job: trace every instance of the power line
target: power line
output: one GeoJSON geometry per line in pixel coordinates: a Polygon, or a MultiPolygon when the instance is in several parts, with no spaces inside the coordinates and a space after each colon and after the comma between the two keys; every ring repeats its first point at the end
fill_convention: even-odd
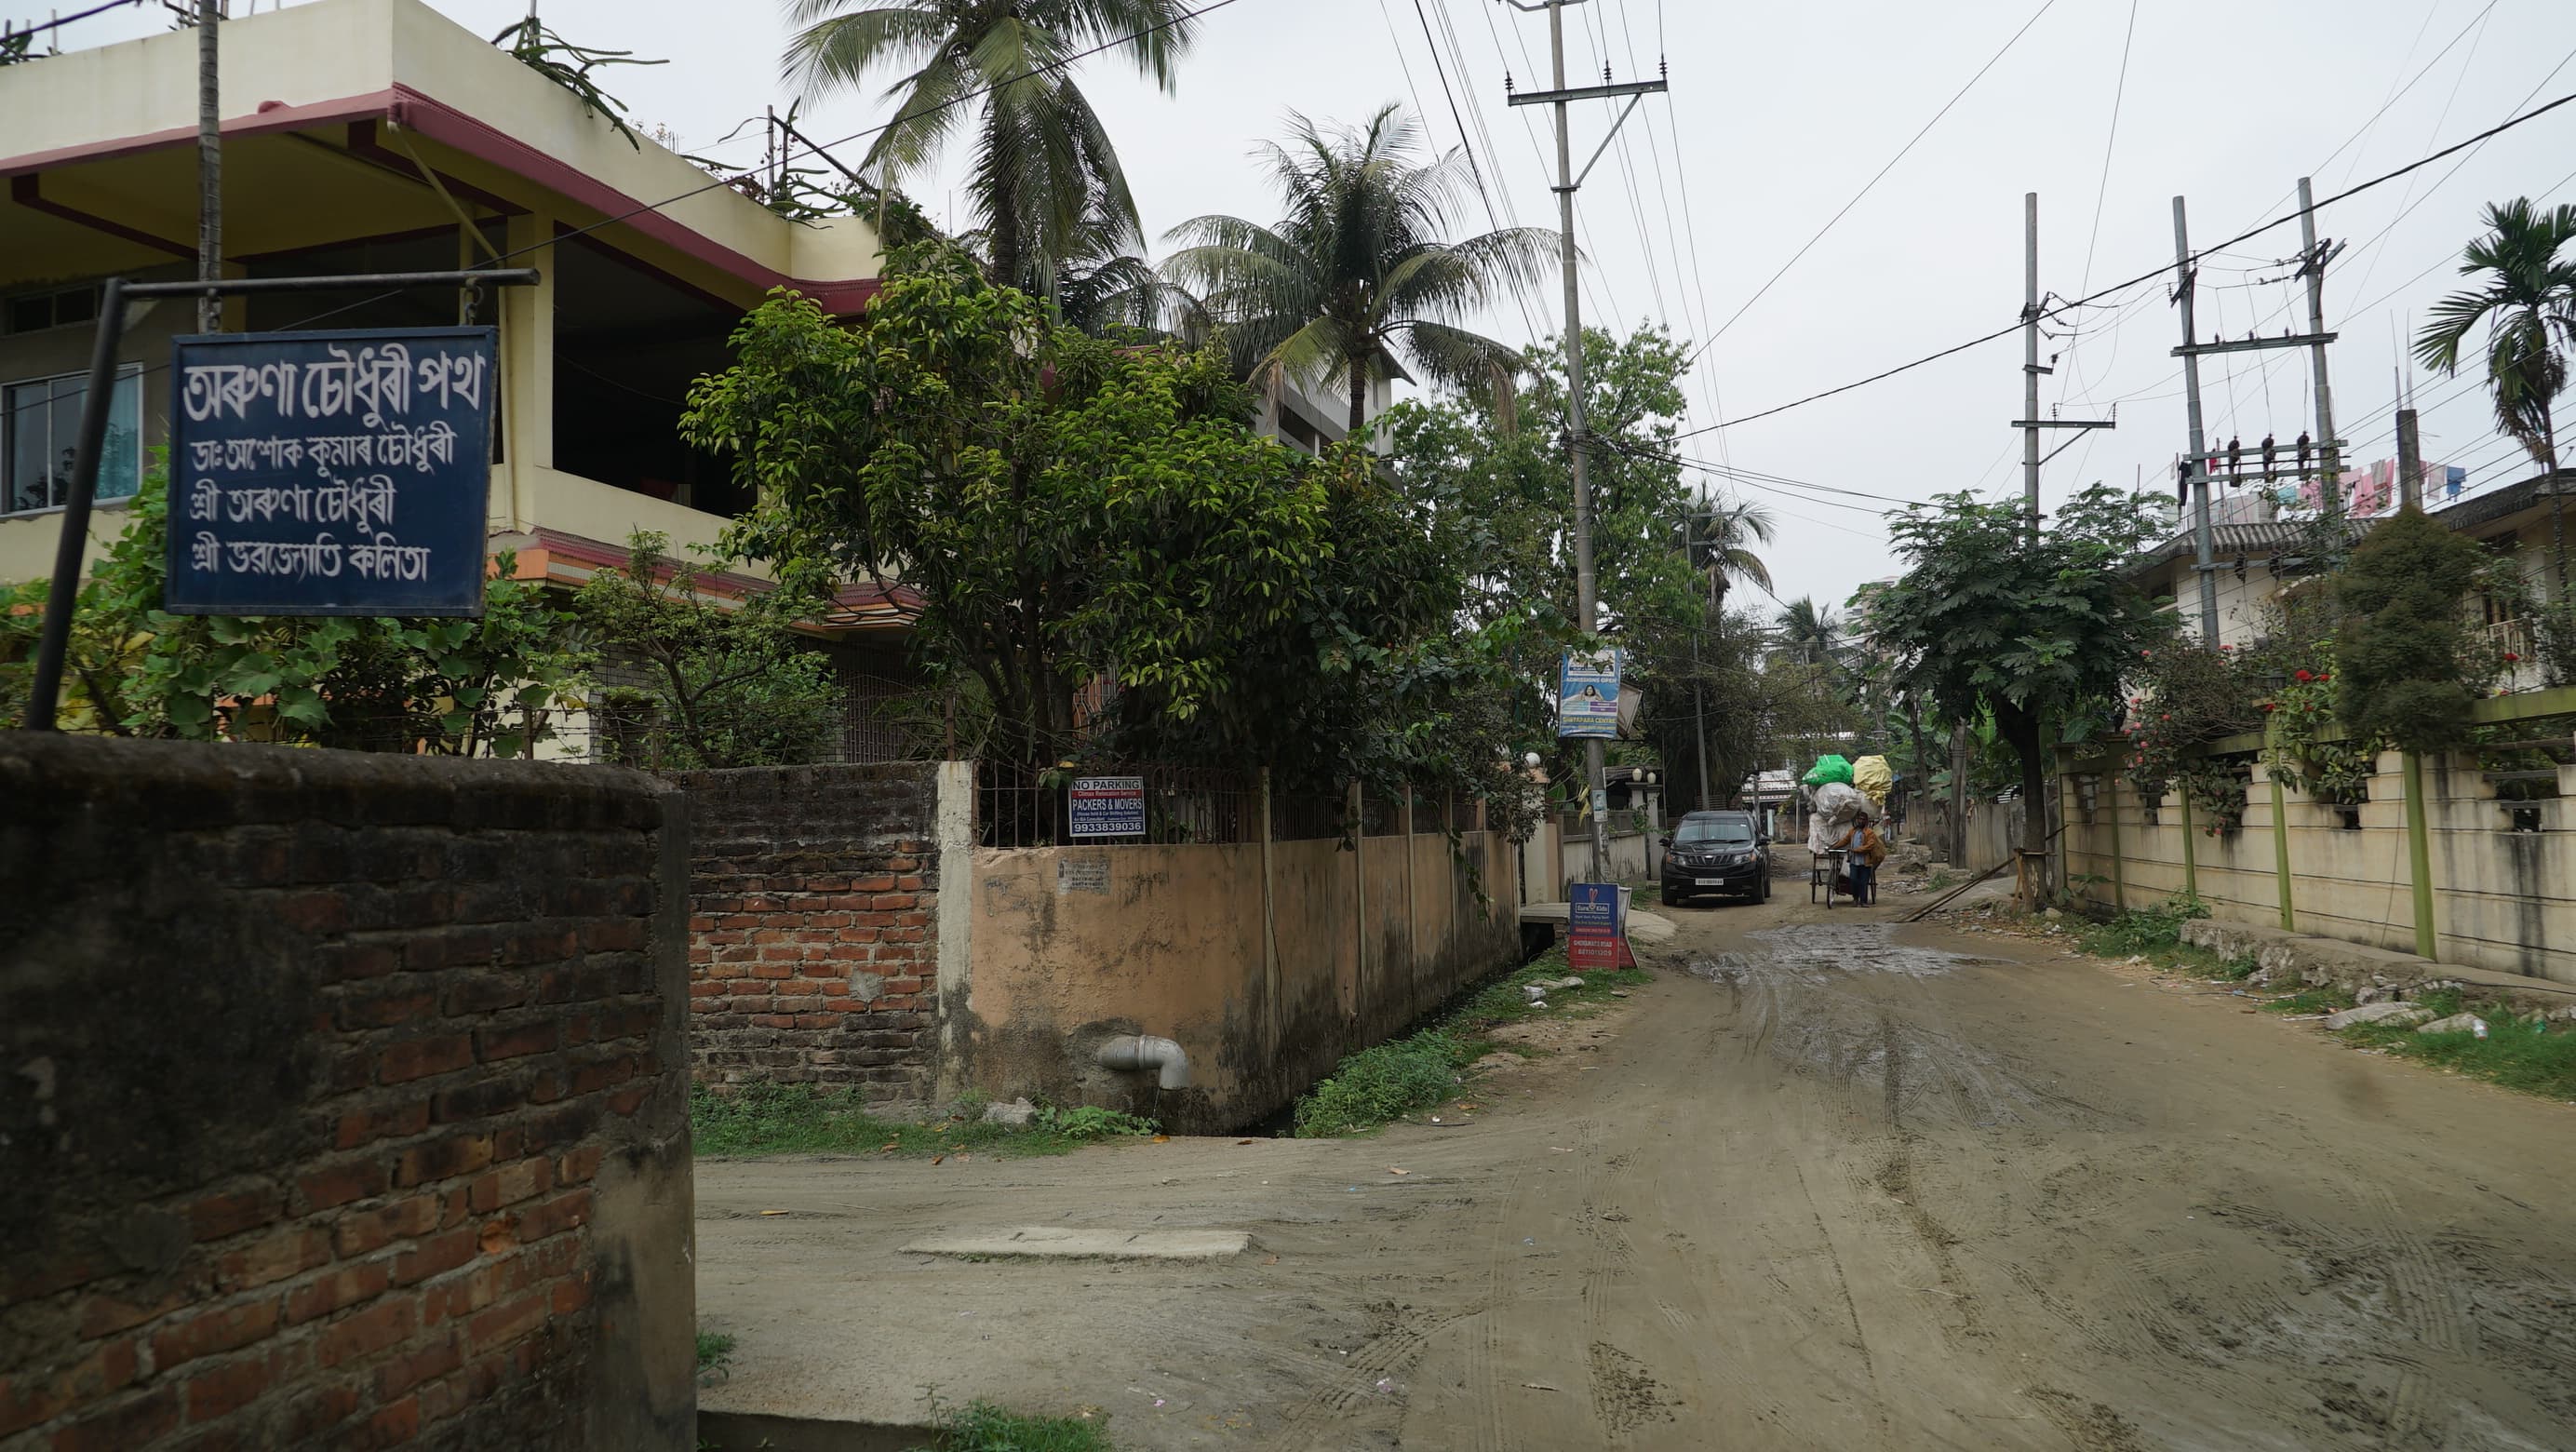
{"type": "MultiPolygon", "coordinates": [[[[1474,138],[1470,135],[1454,93],[1422,0],[1412,0],[1446,104],[1458,129],[1473,181],[1492,227],[1499,232],[1503,225],[1476,154],[1474,138]]],[[[1534,340],[1538,335],[1536,320],[1527,297],[1521,289],[1515,288],[1513,294],[1516,305],[1522,313],[1525,329],[1534,340]]]]}
{"type": "MultiPolygon", "coordinates": [[[[2019,320],[2000,329],[1848,383],[1692,433],[1734,427],[1878,382],[2020,331],[2022,324],[2019,320]]],[[[2318,208],[2342,201],[2408,174],[2576,101],[2576,93],[2570,93],[2428,156],[2318,201],[2318,208]]],[[[2169,263],[2043,313],[2044,317],[2055,317],[2074,307],[2162,278],[2173,265],[2169,263]]],[[[2220,245],[2228,247],[2298,219],[2294,211],[2244,231],[2220,245]]]]}
{"type": "Polygon", "coordinates": [[[1692,355],[1694,359],[1722,336],[1863,199],[1974,87],[2054,4],[2056,0],[2044,0],[2037,10],[2002,46],[1878,172],[1786,262],[1692,355]]]}
{"type": "Polygon", "coordinates": [[[106,2],[68,16],[59,16],[40,22],[31,22],[25,29],[0,34],[0,46],[29,39],[38,34],[64,26],[129,5],[149,3],[149,0],[106,0],[106,2]]]}

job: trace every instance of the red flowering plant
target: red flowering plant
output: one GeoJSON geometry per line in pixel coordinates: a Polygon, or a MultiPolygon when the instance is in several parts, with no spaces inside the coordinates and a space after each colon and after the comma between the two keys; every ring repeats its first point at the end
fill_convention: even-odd
{"type": "Polygon", "coordinates": [[[2159,801],[2211,742],[2259,728],[2264,718],[2256,705],[2257,689],[2235,650],[2208,651],[2188,641],[2180,641],[2143,653],[2132,675],[2129,777],[2143,800],[2159,801]]]}

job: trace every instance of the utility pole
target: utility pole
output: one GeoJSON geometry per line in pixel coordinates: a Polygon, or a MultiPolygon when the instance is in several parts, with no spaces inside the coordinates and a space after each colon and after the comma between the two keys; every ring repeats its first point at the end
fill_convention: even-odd
{"type": "MultiPolygon", "coordinates": [[[[1708,769],[1705,700],[1705,683],[1700,670],[1694,670],[1697,760],[1700,782],[1700,808],[1707,811],[1715,805],[1708,769]]],[[[1713,561],[1709,576],[1709,618],[1713,623],[1711,628],[1722,632],[1724,624],[1718,578],[1723,561],[1713,561]]]]}
{"type": "MultiPolygon", "coordinates": [[[[199,179],[198,280],[205,283],[221,279],[221,157],[219,59],[220,0],[197,0],[197,17],[199,61],[199,179]]],[[[198,300],[198,331],[210,334],[222,331],[223,305],[219,295],[210,290],[198,300]]]]}
{"type": "Polygon", "coordinates": [[[2039,362],[2038,193],[2025,193],[2026,268],[2026,299],[2023,314],[2025,341],[2024,437],[2023,464],[2026,524],[2029,537],[2034,543],[2038,539],[2040,510],[2040,461],[2038,428],[2040,366],[2039,362]]]}
{"type": "Polygon", "coordinates": [[[2332,337],[2325,332],[2322,302],[2322,281],[2326,262],[2341,246],[2321,251],[2315,232],[2311,178],[2300,177],[2297,184],[2301,220],[2302,258],[2300,273],[2307,279],[2312,363],[2323,484],[2320,492],[2324,517],[2340,546],[2339,530],[2344,518],[2344,503],[2341,495],[2339,445],[2334,423],[2325,343],[2332,337]]]}
{"type": "Polygon", "coordinates": [[[1952,865],[1963,869],[1967,865],[1968,839],[1967,816],[1967,782],[1969,762],[1969,725],[1964,721],[1954,724],[1951,745],[1951,784],[1948,859],[1952,865]]]}
{"type": "Polygon", "coordinates": [[[2217,614],[2213,525],[2197,352],[2189,351],[2199,343],[2195,332],[2194,303],[2196,272],[2188,246],[2185,198],[2176,195],[2173,204],[2177,278],[2175,300],[2180,312],[2189,447],[2178,480],[2187,497],[2180,501],[2192,509],[2203,649],[2214,653],[2221,642],[2217,614]]]}
{"type": "Polygon", "coordinates": [[[2406,407],[2396,412],[2396,438],[2402,507],[2419,510],[2423,507],[2422,478],[2417,409],[2406,407]]]}
{"type": "MultiPolygon", "coordinates": [[[[1549,19],[1552,66],[1552,90],[1518,94],[1505,77],[1510,106],[1544,104],[1553,107],[1556,135],[1564,325],[1568,394],[1569,451],[1574,500],[1578,627],[1588,635],[1597,630],[1598,614],[1587,457],[1590,444],[1585,403],[1582,332],[1579,303],[1579,259],[1574,230],[1574,193],[1645,94],[1667,91],[1666,81],[1612,83],[1606,66],[1602,85],[1571,89],[1566,86],[1563,8],[1587,0],[1510,0],[1515,8],[1524,12],[1545,9],[1549,19]],[[1571,164],[1570,105],[1577,100],[1613,99],[1624,96],[1630,101],[1580,175],[1571,164]]],[[[1607,797],[1605,747],[1597,737],[1585,742],[1592,827],[1591,880],[1604,881],[1608,857],[1604,813],[1607,797]]]]}
{"type": "MultiPolygon", "coordinates": [[[[1709,604],[1704,614],[1701,630],[1694,631],[1693,684],[1695,711],[1695,742],[1698,773],[1698,810],[1709,810],[1712,805],[1707,753],[1704,668],[1700,647],[1702,636],[1716,610],[1718,595],[1716,574],[1713,568],[1709,574],[1709,604]]],[[[1698,515],[1685,518],[1676,527],[1683,540],[1686,564],[1694,564],[1691,530],[1695,523],[1713,516],[1698,515]]]]}
{"type": "MultiPolygon", "coordinates": [[[[2339,525],[2343,511],[2335,483],[2339,443],[2333,438],[2331,408],[2326,389],[2324,346],[2338,336],[2323,330],[2319,282],[2310,275],[2311,332],[2267,337],[2199,341],[2194,335],[2193,302],[2195,269],[2187,240],[2184,199],[2174,198],[2177,284],[2175,295],[2181,314],[2185,342],[2171,353],[2184,360],[2190,451],[2181,468],[2181,483],[2197,488],[2188,501],[2195,509],[2196,569],[2199,575],[2204,649],[2216,651],[2220,646],[2216,593],[2212,504],[2219,453],[2204,436],[2197,359],[2200,355],[2304,347],[2311,348],[2316,374],[2327,521],[2339,525]]],[[[2231,486],[2243,482],[2243,452],[2240,440],[2231,439],[2224,452],[2231,486]]],[[[2309,181],[2302,177],[2298,188],[2303,206],[2303,225],[2313,236],[2308,207],[2309,181]]],[[[2301,269],[2321,268],[2324,259],[2311,242],[2301,269]]],[[[2258,462],[2267,483],[2273,472],[2267,440],[2258,462]]],[[[2306,473],[2308,438],[2300,437],[2298,473],[2306,473]]]]}
{"type": "Polygon", "coordinates": [[[2116,428],[2116,420],[2084,420],[2040,419],[2039,414],[2039,379],[2054,369],[2039,363],[2040,322],[2043,315],[2038,278],[2038,193],[2032,192],[2025,195],[2026,299],[2022,314],[2025,340],[2025,379],[2023,417],[2012,424],[2024,433],[2023,472],[2027,539],[2036,544],[2040,527],[2040,470],[2046,459],[2063,450],[2063,444],[2044,458],[2039,449],[2040,430],[2047,428],[2072,429],[2080,433],[2096,428],[2116,428]]]}

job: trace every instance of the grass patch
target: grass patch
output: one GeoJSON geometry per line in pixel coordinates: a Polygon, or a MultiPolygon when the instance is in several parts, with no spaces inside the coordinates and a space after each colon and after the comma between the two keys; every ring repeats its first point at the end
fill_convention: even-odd
{"type": "Polygon", "coordinates": [[[1063,1154],[1084,1144],[1153,1134],[1157,1128],[1149,1119],[1095,1107],[1042,1109],[1035,1123],[1024,1129],[987,1123],[962,1111],[947,1119],[925,1123],[884,1120],[869,1113],[853,1090],[795,1085],[751,1084],[722,1095],[701,1084],[692,1087],[691,1110],[695,1153],[704,1159],[804,1153],[873,1154],[896,1158],[934,1158],[964,1152],[1021,1156],[1063,1154]]]}
{"type": "Polygon", "coordinates": [[[2337,987],[2329,986],[2305,989],[2266,1001],[2259,1007],[2265,1012],[2288,1014],[2325,1014],[2356,1006],[2351,994],[2337,987]]]}
{"type": "MultiPolygon", "coordinates": [[[[2551,1032],[2531,1018],[2512,1019],[2482,1012],[2489,1025],[2489,1037],[2480,1040],[2473,1030],[2423,1035],[2410,1026],[2362,1024],[2343,1030],[2339,1036],[2346,1042],[2441,1067],[2501,1086],[2562,1100],[2576,1100],[2576,1033],[2551,1032]]],[[[2408,1001],[2431,1012],[2436,1021],[2473,1008],[2457,990],[2443,990],[2408,1001]]]]}
{"type": "Polygon", "coordinates": [[[737,1340],[732,1334],[699,1330],[695,1335],[697,1372],[701,1383],[727,1375],[737,1340]]]}
{"type": "Polygon", "coordinates": [[[2086,952],[2103,957],[2128,957],[2182,948],[2181,930],[2184,923],[2210,916],[2207,906],[2195,898],[2180,895],[2160,905],[2126,911],[2108,921],[2081,929],[2081,944],[2086,952]]]}
{"type": "Polygon", "coordinates": [[[1652,981],[1642,969],[1586,973],[1583,988],[1549,990],[1546,1010],[1533,1007],[1523,989],[1530,984],[1569,976],[1564,949],[1560,946],[1473,992],[1463,1003],[1425,1028],[1344,1058],[1332,1074],[1299,1099],[1294,1116],[1295,1134],[1303,1139],[1363,1133],[1442,1102],[1456,1090],[1468,1065],[1493,1048],[1490,1031],[1514,1022],[1544,1016],[1583,1016],[1607,1004],[1613,991],[1652,981]]]}
{"type": "Polygon", "coordinates": [[[941,1413],[938,1442],[933,1447],[917,1448],[912,1452],[1117,1452],[1107,1435],[1104,1417],[1048,1417],[1017,1414],[989,1403],[979,1401],[941,1413]]]}

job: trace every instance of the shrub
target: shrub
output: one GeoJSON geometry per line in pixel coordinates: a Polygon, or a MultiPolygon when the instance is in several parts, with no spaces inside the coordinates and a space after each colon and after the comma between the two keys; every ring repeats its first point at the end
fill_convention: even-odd
{"type": "Polygon", "coordinates": [[[2478,547],[2410,507],[2376,528],[2358,549],[2336,587],[2343,618],[2338,644],[2338,715],[2353,738],[2384,736],[2402,750],[2424,753],[2463,744],[2468,738],[2473,691],[2465,676],[2465,602],[2482,564],[2478,547]]]}
{"type": "Polygon", "coordinates": [[[2105,956],[2129,956],[2179,947],[2184,922],[2210,917],[2209,907],[2195,896],[2180,895],[2152,907],[2133,909],[2087,931],[2084,942],[2088,951],[2105,956]]]}
{"type": "Polygon", "coordinates": [[[1362,1051],[1343,1060],[1334,1075],[1318,1083],[1297,1105],[1294,1128],[1298,1137],[1328,1137],[1382,1124],[1440,1101],[1456,1084],[1458,1071],[1466,1061],[1465,1044],[1447,1032],[1428,1031],[1362,1051]]]}

